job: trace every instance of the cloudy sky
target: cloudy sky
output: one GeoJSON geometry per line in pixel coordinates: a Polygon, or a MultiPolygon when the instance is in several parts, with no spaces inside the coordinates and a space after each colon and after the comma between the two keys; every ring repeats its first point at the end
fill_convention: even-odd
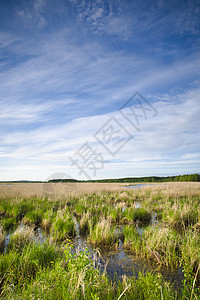
{"type": "Polygon", "coordinates": [[[188,0],[173,1],[101,0],[94,1],[80,0],[0,0],[0,7],[0,180],[43,180],[56,177],[73,177],[79,179],[112,178],[133,176],[170,175],[200,172],[200,30],[200,1],[188,0]]]}

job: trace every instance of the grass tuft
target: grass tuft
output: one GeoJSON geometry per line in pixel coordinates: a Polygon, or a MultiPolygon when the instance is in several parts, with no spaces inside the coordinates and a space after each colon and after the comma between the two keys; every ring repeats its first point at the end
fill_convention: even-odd
{"type": "Polygon", "coordinates": [[[0,226],[0,252],[3,252],[4,248],[5,238],[5,233],[3,228],[1,224],[0,226]]]}

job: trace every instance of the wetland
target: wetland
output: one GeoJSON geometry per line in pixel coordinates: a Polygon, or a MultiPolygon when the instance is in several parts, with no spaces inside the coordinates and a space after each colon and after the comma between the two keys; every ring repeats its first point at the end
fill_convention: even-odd
{"type": "Polygon", "coordinates": [[[97,186],[96,190],[79,191],[76,185],[76,193],[58,194],[29,195],[29,198],[19,194],[5,195],[0,199],[0,297],[7,299],[54,299],[109,299],[199,299],[200,263],[200,183],[168,183],[156,185],[144,185],[139,188],[126,188],[120,185],[110,190],[107,185],[105,190],[97,186]]]}

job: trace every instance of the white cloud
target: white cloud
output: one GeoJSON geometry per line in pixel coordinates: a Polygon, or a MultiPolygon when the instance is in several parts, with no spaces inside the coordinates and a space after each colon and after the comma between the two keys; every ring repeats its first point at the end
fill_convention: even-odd
{"type": "Polygon", "coordinates": [[[189,153],[182,156],[181,158],[185,160],[199,158],[200,156],[200,152],[198,153],[189,153]]]}
{"type": "MultiPolygon", "coordinates": [[[[38,167],[38,175],[40,168],[48,163],[51,165],[54,161],[54,166],[64,164],[67,169],[71,169],[70,165],[69,156],[73,156],[78,149],[86,142],[88,141],[93,148],[98,149],[102,154],[111,163],[105,165],[104,170],[100,172],[98,176],[104,176],[100,174],[114,174],[111,176],[116,177],[116,172],[112,173],[115,164],[115,160],[120,162],[118,166],[119,171],[118,176],[120,176],[120,166],[126,169],[127,165],[134,166],[135,172],[141,173],[140,167],[144,168],[144,164],[149,171],[152,170],[152,174],[161,173],[161,166],[174,166],[177,173],[184,168],[186,172],[191,169],[193,164],[198,167],[199,162],[199,140],[196,135],[200,135],[199,128],[199,121],[200,105],[199,100],[200,90],[194,90],[177,96],[177,103],[167,103],[162,101],[155,103],[158,113],[156,117],[147,119],[141,118],[141,132],[137,133],[127,121],[120,115],[118,111],[103,115],[77,119],[63,125],[53,126],[43,126],[38,129],[14,133],[10,133],[1,137],[1,156],[5,158],[7,156],[12,164],[20,160],[27,161],[28,165],[36,164],[38,167]],[[112,115],[116,118],[130,131],[135,135],[135,139],[131,141],[118,152],[115,159],[103,148],[97,142],[93,136],[98,129],[109,120],[112,115]]],[[[74,175],[79,176],[78,170],[72,170],[74,175]]],[[[130,166],[127,171],[130,177],[130,166]]]]}

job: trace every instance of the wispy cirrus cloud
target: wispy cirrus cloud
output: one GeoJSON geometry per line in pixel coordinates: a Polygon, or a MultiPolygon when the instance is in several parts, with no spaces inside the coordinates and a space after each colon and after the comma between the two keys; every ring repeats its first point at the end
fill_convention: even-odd
{"type": "Polygon", "coordinates": [[[21,19],[24,25],[24,26],[29,27],[36,26],[40,28],[46,25],[47,23],[44,12],[45,10],[45,6],[47,5],[47,1],[45,0],[37,0],[32,3],[31,7],[30,7],[23,9],[18,8],[16,11],[17,16],[21,19]]]}

